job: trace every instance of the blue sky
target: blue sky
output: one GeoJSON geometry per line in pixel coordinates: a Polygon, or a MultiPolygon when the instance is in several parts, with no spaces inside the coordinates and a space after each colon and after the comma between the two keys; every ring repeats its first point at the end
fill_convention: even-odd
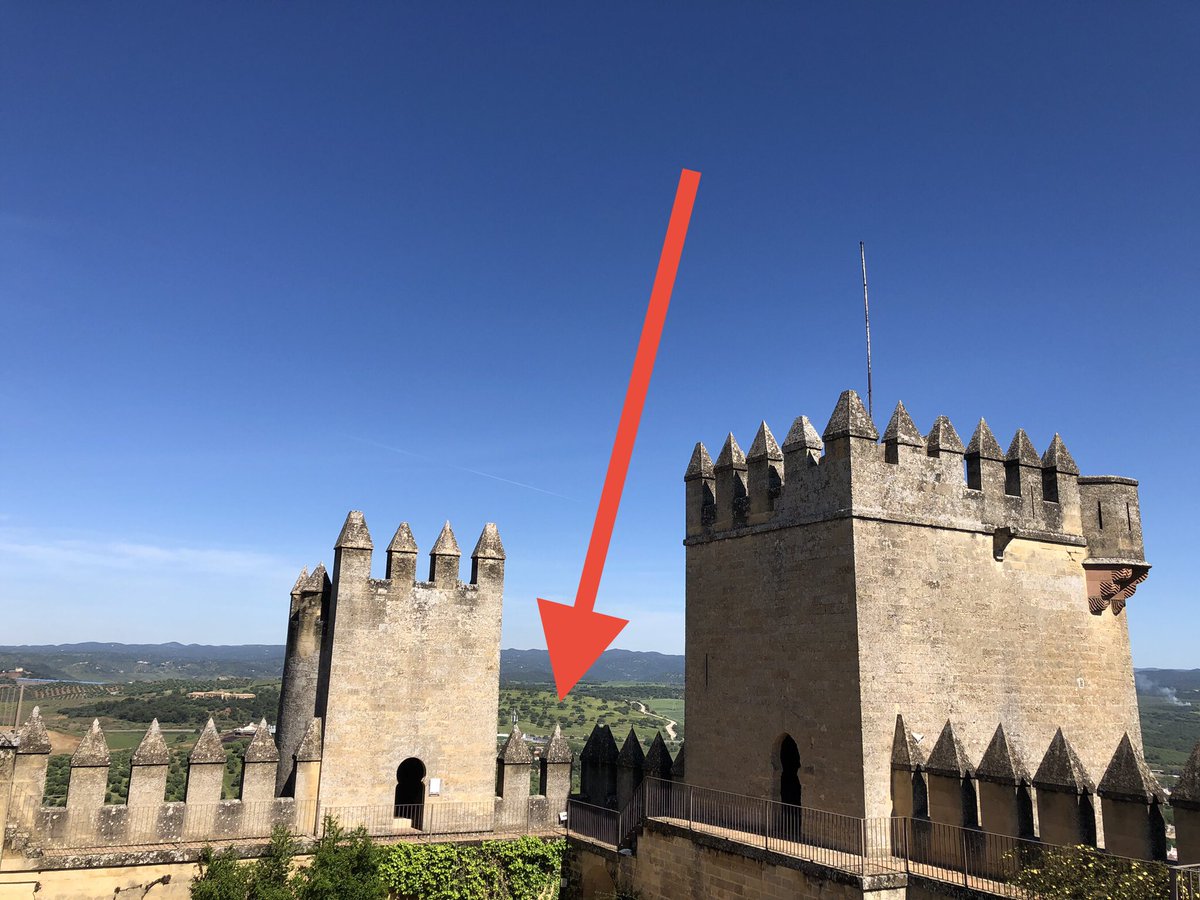
{"type": "Polygon", "coordinates": [[[1004,444],[1023,425],[1040,451],[1059,430],[1084,471],[1139,477],[1150,576],[1128,608],[1136,665],[1197,666],[1198,612],[1190,577],[1198,494],[1195,342],[1200,274],[1200,121],[1195,60],[1200,8],[1192,3],[946,4],[924,4],[352,4],[6,4],[0,44],[0,287],[5,339],[0,361],[0,643],[78,641],[282,642],[288,591],[300,567],[326,561],[347,509],[363,509],[379,548],[406,519],[424,552],[448,517],[467,553],[485,521],[498,522],[508,553],[504,646],[544,646],[534,597],[573,598],[680,167],[704,173],[597,607],[632,620],[617,646],[679,652],[683,644],[682,474],[695,439],[716,450],[728,429],[747,447],[761,418],[781,437],[798,413],[824,424],[841,389],[865,387],[857,241],[868,242],[878,422],[902,398],[922,429],[946,413],[965,439],[983,414],[1004,444]]]}

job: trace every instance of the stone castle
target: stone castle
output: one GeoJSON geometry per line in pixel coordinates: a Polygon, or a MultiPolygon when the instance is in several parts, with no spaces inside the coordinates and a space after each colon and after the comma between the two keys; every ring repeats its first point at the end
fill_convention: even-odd
{"type": "MultiPolygon", "coordinates": [[[[802,415],[780,445],[764,422],[745,454],[731,434],[715,460],[697,443],[685,474],[687,744],[674,759],[659,735],[648,746],[632,732],[619,747],[608,726],[597,724],[580,757],[580,793],[570,796],[574,754],[557,730],[537,759],[516,727],[497,753],[496,728],[505,553],[496,526],[486,525],[473,551],[469,582],[460,580],[460,550],[448,523],[431,549],[428,581],[417,581],[417,544],[405,523],[387,545],[384,579],[372,578],[373,542],[361,512],[350,512],[335,545],[333,570],[303,571],[292,590],[276,741],[263,721],[246,751],[240,799],[221,799],[226,753],[211,722],[191,753],[186,802],[164,803],[168,750],[155,724],[134,756],[127,804],[105,804],[109,758],[98,724],[73,756],[66,808],[42,807],[49,742],[37,710],[18,733],[0,738],[0,820],[6,824],[0,882],[32,871],[47,885],[69,872],[104,873],[110,884],[145,885],[156,871],[187,873],[201,841],[260,842],[276,822],[312,836],[327,813],[383,837],[555,830],[571,816],[566,897],[635,889],[644,897],[922,897],[913,872],[877,862],[912,856],[934,826],[1055,844],[1091,843],[1142,860],[1164,858],[1163,791],[1144,763],[1125,607],[1146,574],[1136,482],[1119,476],[1084,477],[1058,435],[1040,456],[1022,430],[1005,451],[982,419],[966,445],[944,416],[924,436],[899,404],[881,437],[856,393],[846,391],[821,433],[802,415]],[[810,844],[827,854],[796,858],[810,844]]],[[[1200,863],[1200,752],[1198,747],[1172,796],[1180,861],[1200,863]]]]}

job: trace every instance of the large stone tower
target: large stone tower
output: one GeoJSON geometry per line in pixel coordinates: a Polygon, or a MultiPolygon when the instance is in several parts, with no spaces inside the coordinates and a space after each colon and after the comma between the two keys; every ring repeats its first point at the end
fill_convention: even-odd
{"type": "Polygon", "coordinates": [[[459,580],[460,550],[448,522],[431,550],[428,582],[416,580],[418,548],[407,523],[400,525],[387,549],[386,578],[371,578],[373,543],[361,512],[350,512],[337,541],[331,582],[322,569],[301,576],[293,592],[278,728],[281,757],[278,784],[285,789],[294,779],[294,759],[315,715],[322,730],[318,795],[321,810],[342,810],[345,821],[398,817],[418,819],[424,805],[444,801],[493,801],[496,787],[495,744],[503,580],[505,555],[496,526],[486,525],[472,554],[470,582],[459,580]]]}
{"type": "Polygon", "coordinates": [[[1141,741],[1124,604],[1150,567],[1144,562],[1136,482],[1116,477],[1083,478],[1058,435],[1040,458],[1022,430],[1004,453],[983,420],[966,448],[945,416],[924,437],[900,404],[879,443],[879,434],[857,395],[847,390],[841,397],[821,437],[806,417],[797,418],[781,449],[764,422],[745,456],[731,434],[714,464],[699,443],[686,472],[686,678],[688,781],[859,816],[890,815],[893,737],[899,712],[927,756],[949,718],[970,759],[980,760],[999,725],[1035,768],[1060,727],[1089,771],[1102,773],[1126,731],[1140,754],[1141,741]]]}

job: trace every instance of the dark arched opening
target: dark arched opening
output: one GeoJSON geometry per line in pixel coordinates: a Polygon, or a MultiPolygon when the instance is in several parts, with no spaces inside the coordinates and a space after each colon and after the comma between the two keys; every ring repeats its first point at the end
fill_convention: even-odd
{"type": "Polygon", "coordinates": [[[427,771],[424,764],[419,758],[411,757],[402,762],[397,770],[397,784],[395,792],[395,817],[411,820],[413,829],[422,829],[423,809],[425,794],[424,779],[427,771]]]}
{"type": "Polygon", "coordinates": [[[779,789],[780,801],[785,804],[798,806],[802,805],[801,800],[802,792],[798,774],[800,766],[800,755],[798,747],[794,739],[789,735],[785,734],[780,746],[779,755],[780,782],[779,789]]]}
{"type": "Polygon", "coordinates": [[[776,807],[776,815],[768,827],[777,836],[786,841],[801,841],[803,831],[803,819],[801,807],[801,787],[799,779],[800,755],[796,741],[789,735],[785,733],[779,741],[777,757],[774,761],[774,766],[778,776],[778,798],[781,804],[776,807]]]}

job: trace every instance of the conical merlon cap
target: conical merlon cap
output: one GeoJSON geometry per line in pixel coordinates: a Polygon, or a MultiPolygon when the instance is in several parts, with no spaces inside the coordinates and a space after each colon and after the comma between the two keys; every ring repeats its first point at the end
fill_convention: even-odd
{"type": "Polygon", "coordinates": [[[301,593],[303,586],[309,575],[306,565],[302,570],[293,586],[291,593],[293,594],[297,594],[301,593]]]}
{"type": "Polygon", "coordinates": [[[731,469],[747,469],[746,458],[739,446],[733,434],[729,433],[714,466],[714,470],[731,469]]]}
{"type": "Polygon", "coordinates": [[[661,734],[656,732],[649,750],[646,754],[643,768],[647,774],[664,779],[670,779],[672,770],[673,761],[661,734]]]}
{"type": "Polygon", "coordinates": [[[106,740],[99,724],[98,719],[94,719],[90,729],[81,741],[71,759],[71,767],[108,767],[110,761],[109,750],[106,740]]]}
{"type": "Polygon", "coordinates": [[[314,717],[310,721],[302,740],[294,755],[297,762],[321,761],[323,751],[322,722],[320,718],[314,717]]]}
{"type": "Polygon", "coordinates": [[[132,765],[168,765],[170,760],[168,747],[162,734],[158,720],[154,718],[148,730],[133,755],[132,760],[132,765]]]}
{"type": "Polygon", "coordinates": [[[418,554],[418,548],[408,522],[401,522],[386,550],[390,553],[397,553],[418,554]]]}
{"type": "Polygon", "coordinates": [[[301,594],[321,594],[326,592],[331,586],[330,580],[326,569],[321,562],[305,580],[301,587],[301,594]]]}
{"type": "Polygon", "coordinates": [[[620,755],[610,728],[606,725],[596,724],[581,752],[581,759],[597,759],[603,761],[615,762],[620,755]]]}
{"type": "Polygon", "coordinates": [[[1042,457],[1041,462],[1043,468],[1053,469],[1066,474],[1079,475],[1079,470],[1077,464],[1067,449],[1060,435],[1056,432],[1051,443],[1042,457]]]}
{"type": "Polygon", "coordinates": [[[748,461],[763,459],[777,461],[783,461],[783,455],[777,443],[766,422],[762,421],[747,456],[748,461]]]}
{"type": "Polygon", "coordinates": [[[634,768],[640,768],[644,765],[645,754],[633,728],[631,728],[619,753],[618,762],[621,765],[634,768]]]}
{"type": "Polygon", "coordinates": [[[682,743],[676,756],[672,768],[672,778],[681,780],[686,776],[685,757],[685,748],[686,744],[682,743]]]}
{"type": "Polygon", "coordinates": [[[811,451],[820,452],[824,446],[820,436],[807,416],[801,415],[795,419],[786,437],[782,448],[785,453],[811,451]]]}
{"type": "Polygon", "coordinates": [[[532,753],[519,728],[514,725],[497,758],[506,765],[529,765],[532,761],[532,753]]]}
{"type": "Polygon", "coordinates": [[[985,419],[981,418],[970,441],[966,447],[966,456],[977,456],[981,458],[993,460],[1004,460],[1004,454],[985,419]]]}
{"type": "Polygon", "coordinates": [[[1200,743],[1197,743],[1185,764],[1181,774],[1171,793],[1171,802],[1173,806],[1183,806],[1190,809],[1200,809],[1200,743]]]}
{"type": "Polygon", "coordinates": [[[923,766],[925,761],[924,756],[911,732],[907,727],[901,715],[897,714],[892,753],[892,767],[911,771],[915,771],[923,766]]]}
{"type": "Polygon", "coordinates": [[[189,757],[189,762],[193,764],[213,764],[226,762],[226,754],[214,722],[210,716],[189,757]]]}
{"type": "Polygon", "coordinates": [[[879,437],[876,427],[857,393],[851,389],[841,394],[822,436],[825,442],[846,437],[854,437],[877,441],[879,437]]]}
{"type": "Polygon", "coordinates": [[[562,734],[560,726],[556,725],[552,736],[547,745],[543,758],[548,763],[564,763],[569,764],[573,763],[574,755],[569,743],[562,734]]]}
{"type": "Polygon", "coordinates": [[[1031,779],[1023,760],[1009,740],[1001,724],[997,729],[982,758],[976,772],[976,778],[996,783],[1014,785],[1027,785],[1031,783],[1031,779]]]}
{"type": "Polygon", "coordinates": [[[1022,466],[1040,467],[1040,458],[1027,434],[1023,428],[1019,428],[1015,434],[1006,455],[1006,460],[1018,462],[1022,466]]]}
{"type": "Polygon", "coordinates": [[[925,440],[901,401],[898,402],[893,414],[885,430],[883,437],[884,442],[916,447],[922,446],[925,440]]]}
{"type": "Polygon", "coordinates": [[[280,756],[266,719],[264,717],[257,726],[251,741],[247,747],[244,756],[244,763],[278,763],[280,756]]]}
{"type": "Polygon", "coordinates": [[[40,708],[35,706],[26,722],[18,731],[18,744],[17,753],[22,755],[35,754],[48,754],[51,750],[51,744],[46,727],[40,713],[40,708]]]}
{"type": "Polygon", "coordinates": [[[472,558],[479,559],[505,559],[505,553],[497,527],[494,523],[486,523],[473,551],[472,558]]]}
{"type": "Polygon", "coordinates": [[[1114,755],[1097,788],[1097,793],[1105,798],[1146,803],[1166,801],[1166,793],[1150,771],[1144,760],[1135,750],[1127,732],[1122,738],[1114,755]]]}
{"type": "Polygon", "coordinates": [[[1036,788],[1079,794],[1095,791],[1095,786],[1089,777],[1081,761],[1060,728],[1056,732],[1047,751],[1033,778],[1033,783],[1036,788]]]}
{"type": "Polygon", "coordinates": [[[461,552],[456,540],[449,521],[447,520],[442,529],[436,542],[430,552],[430,556],[460,556],[461,552]]]}
{"type": "Polygon", "coordinates": [[[965,453],[965,448],[956,430],[947,416],[942,415],[937,417],[926,439],[926,448],[931,451],[936,450],[961,454],[965,453]]]}
{"type": "Polygon", "coordinates": [[[689,481],[701,478],[711,479],[715,475],[712,461],[707,450],[702,442],[697,442],[694,449],[685,472],[684,480],[689,481]]]}
{"type": "Polygon", "coordinates": [[[962,778],[974,775],[974,769],[962,743],[956,734],[950,721],[948,720],[931,752],[925,766],[927,773],[962,778]]]}
{"type": "Polygon", "coordinates": [[[370,550],[374,548],[362,511],[351,511],[348,515],[335,545],[335,549],[361,549],[370,550]]]}

